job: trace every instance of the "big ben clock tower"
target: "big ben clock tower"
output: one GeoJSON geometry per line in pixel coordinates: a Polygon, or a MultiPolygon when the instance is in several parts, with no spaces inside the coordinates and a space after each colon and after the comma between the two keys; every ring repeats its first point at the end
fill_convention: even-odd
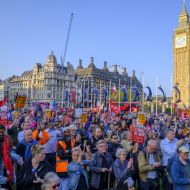
{"type": "MultiPolygon", "coordinates": [[[[185,3],[183,3],[183,7],[181,13],[179,17],[179,23],[177,27],[174,32],[174,40],[173,38],[174,46],[174,85],[177,85],[181,93],[181,97],[182,103],[183,103],[187,106],[189,106],[190,104],[190,27],[189,16],[186,9],[185,3]]],[[[174,100],[175,102],[177,98],[175,94],[174,93],[174,100]]]]}

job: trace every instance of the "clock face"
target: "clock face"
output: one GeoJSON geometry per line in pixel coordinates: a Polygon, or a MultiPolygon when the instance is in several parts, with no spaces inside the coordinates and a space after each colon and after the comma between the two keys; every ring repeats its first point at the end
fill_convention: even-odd
{"type": "Polygon", "coordinates": [[[186,46],[186,36],[185,35],[183,36],[177,36],[175,42],[176,49],[177,48],[181,48],[186,46]]]}

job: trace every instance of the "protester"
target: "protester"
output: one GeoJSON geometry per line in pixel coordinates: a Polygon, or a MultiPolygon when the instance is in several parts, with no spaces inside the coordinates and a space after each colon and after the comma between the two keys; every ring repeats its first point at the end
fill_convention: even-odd
{"type": "Polygon", "coordinates": [[[92,175],[91,186],[96,190],[100,190],[108,188],[109,182],[110,184],[109,177],[110,173],[112,170],[111,166],[112,166],[113,161],[112,156],[108,151],[107,153],[107,143],[103,140],[99,140],[96,145],[98,150],[94,155],[93,159],[93,163],[91,167],[92,175]]]}
{"type": "Polygon", "coordinates": [[[52,164],[52,167],[55,171],[56,165],[56,147],[58,140],[61,135],[61,132],[56,129],[53,124],[53,123],[48,122],[46,131],[49,135],[50,137],[49,139],[44,146],[45,147],[46,159],[48,161],[52,164]]]}
{"type": "Polygon", "coordinates": [[[18,139],[19,143],[24,139],[24,133],[26,129],[27,131],[30,127],[30,126],[29,122],[26,122],[26,121],[21,124],[22,131],[19,131],[18,135],[18,139]]]}
{"type": "Polygon", "coordinates": [[[160,190],[159,177],[159,170],[158,170],[161,166],[161,155],[157,152],[158,148],[158,142],[155,140],[150,140],[146,149],[140,152],[139,151],[138,160],[139,172],[140,180],[140,184],[141,190],[160,190]]]}
{"type": "Polygon", "coordinates": [[[97,127],[96,127],[93,132],[93,136],[90,138],[89,139],[87,142],[87,145],[89,145],[92,153],[98,152],[97,151],[97,146],[96,145],[98,141],[102,139],[102,132],[101,128],[97,127]]]}
{"type": "Polygon", "coordinates": [[[119,141],[117,136],[114,132],[113,134],[112,132],[110,142],[108,142],[108,152],[111,153],[113,160],[116,160],[116,153],[117,149],[122,147],[119,143],[119,141]]]}
{"type": "MultiPolygon", "coordinates": [[[[125,179],[126,180],[130,177],[131,177],[130,171],[133,167],[133,159],[130,159],[130,161],[127,161],[126,158],[127,154],[126,149],[123,149],[119,148],[118,150],[117,148],[116,156],[117,158],[113,164],[113,170],[115,177],[115,186],[117,190],[126,188],[127,183],[125,183],[125,179]]],[[[133,184],[134,186],[134,181],[133,184]]]]}
{"type": "Polygon", "coordinates": [[[68,173],[70,180],[69,186],[69,190],[88,190],[89,188],[88,177],[85,168],[86,164],[87,166],[87,161],[83,161],[82,159],[83,155],[81,150],[80,147],[76,147],[72,149],[72,162],[69,163],[67,167],[68,171],[68,173]]]}
{"type": "Polygon", "coordinates": [[[22,140],[21,141],[17,146],[16,149],[16,153],[22,157],[23,161],[30,159],[32,157],[32,153],[31,148],[33,145],[37,144],[37,141],[33,139],[32,138],[32,130],[30,129],[26,130],[24,132],[24,139],[22,140]]]}
{"type": "Polygon", "coordinates": [[[12,190],[13,188],[14,169],[13,162],[12,164],[11,157],[11,153],[13,149],[13,147],[12,142],[10,137],[5,134],[5,126],[1,124],[0,125],[0,187],[10,189],[12,190]]]}
{"type": "Polygon", "coordinates": [[[44,177],[42,186],[41,187],[42,190],[58,190],[60,185],[60,179],[57,175],[57,174],[52,172],[48,172],[44,177]]]}
{"type": "Polygon", "coordinates": [[[18,187],[16,187],[20,190],[40,190],[43,183],[44,182],[43,179],[47,172],[53,171],[49,162],[45,160],[45,154],[44,147],[40,145],[33,145],[31,149],[32,153],[32,158],[28,160],[25,160],[24,163],[18,173],[17,178],[17,183],[18,187]]]}
{"type": "Polygon", "coordinates": [[[173,190],[189,190],[190,188],[190,160],[188,159],[189,149],[185,146],[181,146],[179,149],[179,154],[178,159],[173,161],[171,168],[171,174],[173,181],[173,190]]]}
{"type": "Polygon", "coordinates": [[[121,140],[122,138],[121,143],[122,147],[125,148],[129,153],[131,150],[131,146],[132,140],[131,139],[131,135],[130,131],[124,131],[121,136],[121,140]]]}
{"type": "Polygon", "coordinates": [[[45,131],[45,126],[43,122],[38,122],[37,124],[37,128],[34,130],[33,135],[33,139],[37,140],[39,144],[43,145],[46,144],[50,137],[50,136],[46,130],[45,131]]]}

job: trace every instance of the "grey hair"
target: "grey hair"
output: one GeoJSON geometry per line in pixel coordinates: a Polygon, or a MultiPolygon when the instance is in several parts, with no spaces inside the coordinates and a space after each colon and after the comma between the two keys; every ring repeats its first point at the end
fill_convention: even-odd
{"type": "Polygon", "coordinates": [[[121,135],[121,139],[125,139],[127,136],[131,135],[130,131],[124,131],[121,135]]]}
{"type": "Polygon", "coordinates": [[[123,148],[118,148],[116,152],[116,157],[119,158],[119,157],[122,152],[127,153],[127,150],[123,148]]]}
{"type": "Polygon", "coordinates": [[[44,182],[41,187],[42,190],[47,190],[53,182],[60,182],[60,179],[56,173],[52,172],[48,172],[44,177],[44,182]]]}
{"type": "Polygon", "coordinates": [[[76,152],[80,152],[79,151],[78,147],[74,147],[72,150],[72,153],[76,152]]]}

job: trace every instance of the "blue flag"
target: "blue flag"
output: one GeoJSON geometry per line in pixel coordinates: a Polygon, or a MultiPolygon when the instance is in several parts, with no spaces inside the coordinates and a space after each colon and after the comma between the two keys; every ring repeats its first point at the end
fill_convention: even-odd
{"type": "Polygon", "coordinates": [[[123,96],[123,102],[127,102],[127,90],[125,86],[122,88],[123,96]]]}
{"type": "Polygon", "coordinates": [[[162,102],[166,102],[166,96],[164,91],[160,85],[158,88],[161,92],[163,96],[162,102]]]}
{"type": "Polygon", "coordinates": [[[140,94],[138,89],[135,85],[134,87],[133,85],[132,90],[134,92],[135,96],[133,100],[133,102],[139,101],[140,99],[140,94]]]}
{"type": "Polygon", "coordinates": [[[147,97],[146,101],[152,101],[153,100],[151,88],[147,86],[146,88],[147,88],[149,92],[147,97]]]}

